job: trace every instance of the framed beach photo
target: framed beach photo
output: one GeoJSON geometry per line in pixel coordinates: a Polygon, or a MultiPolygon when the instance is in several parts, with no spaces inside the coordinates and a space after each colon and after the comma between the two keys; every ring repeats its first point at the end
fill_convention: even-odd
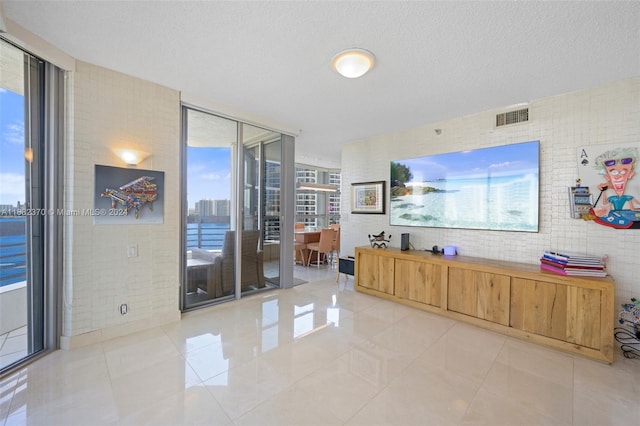
{"type": "Polygon", "coordinates": [[[539,202],[539,140],[520,143],[392,161],[390,165],[390,225],[447,228],[538,232],[539,202]]]}
{"type": "Polygon", "coordinates": [[[385,214],[385,181],[377,181],[375,182],[352,183],[351,194],[351,213],[362,214],[385,214]]]}

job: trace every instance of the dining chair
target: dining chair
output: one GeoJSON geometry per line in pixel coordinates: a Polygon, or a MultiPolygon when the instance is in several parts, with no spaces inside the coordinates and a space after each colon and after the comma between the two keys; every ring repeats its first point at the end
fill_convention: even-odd
{"type": "Polygon", "coordinates": [[[301,260],[298,262],[307,267],[307,263],[305,257],[305,251],[307,248],[307,244],[296,242],[294,240],[294,264],[298,263],[297,257],[297,253],[301,254],[300,255],[299,259],[301,260]]]}
{"type": "Polygon", "coordinates": [[[321,230],[320,238],[318,242],[307,243],[307,248],[309,251],[309,256],[307,266],[311,265],[312,252],[313,254],[314,250],[317,254],[317,260],[316,264],[319,269],[321,253],[328,259],[328,254],[331,252],[335,234],[335,230],[330,228],[326,228],[321,230]]]}
{"type": "Polygon", "coordinates": [[[329,228],[334,229],[335,233],[334,239],[332,243],[332,263],[334,263],[335,259],[339,258],[340,250],[340,235],[341,231],[340,224],[331,224],[329,228]]]}
{"type": "MultiPolygon", "coordinates": [[[[300,252],[300,264],[307,266],[305,255],[306,244],[298,242],[294,240],[294,264],[298,263],[297,257],[297,253],[300,252]]],[[[298,232],[305,231],[306,227],[305,223],[301,222],[296,222],[294,225],[294,232],[298,232]]]]}

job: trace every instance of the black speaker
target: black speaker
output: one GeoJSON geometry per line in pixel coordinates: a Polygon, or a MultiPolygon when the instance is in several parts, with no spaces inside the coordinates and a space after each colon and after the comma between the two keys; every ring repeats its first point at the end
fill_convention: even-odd
{"type": "Polygon", "coordinates": [[[401,236],[401,247],[400,247],[402,251],[409,250],[410,246],[409,238],[409,234],[407,233],[402,233],[401,236]]]}

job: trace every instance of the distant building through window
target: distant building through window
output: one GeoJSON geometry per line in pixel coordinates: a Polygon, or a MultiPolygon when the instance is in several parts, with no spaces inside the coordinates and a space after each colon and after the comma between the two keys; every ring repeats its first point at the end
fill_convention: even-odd
{"type": "Polygon", "coordinates": [[[339,223],[340,219],[341,206],[340,199],[341,175],[339,171],[322,169],[311,166],[300,166],[296,168],[296,182],[301,183],[309,183],[330,184],[338,186],[338,192],[329,192],[299,189],[296,191],[296,222],[300,223],[304,223],[307,227],[319,229],[334,223],[339,223]]]}

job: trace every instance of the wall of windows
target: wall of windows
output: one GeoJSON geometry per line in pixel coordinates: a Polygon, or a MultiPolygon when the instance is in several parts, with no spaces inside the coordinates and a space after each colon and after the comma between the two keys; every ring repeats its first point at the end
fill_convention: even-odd
{"type": "Polygon", "coordinates": [[[341,206],[340,199],[341,175],[339,171],[319,168],[305,165],[297,165],[296,170],[296,183],[301,184],[305,183],[334,185],[338,190],[332,191],[297,188],[296,193],[296,204],[295,206],[297,223],[304,223],[307,228],[321,229],[335,223],[340,223],[341,206]]]}
{"type": "Polygon", "coordinates": [[[63,160],[64,71],[0,39],[0,309],[0,375],[12,371],[28,360],[56,347],[60,329],[58,314],[58,285],[62,280],[61,254],[63,249],[61,240],[62,216],[63,160]]]}
{"type": "Polygon", "coordinates": [[[189,310],[224,300],[231,300],[247,294],[279,287],[289,287],[293,285],[291,262],[283,261],[280,252],[292,252],[293,230],[282,229],[281,219],[292,222],[293,204],[290,198],[288,209],[282,206],[288,196],[283,195],[282,186],[287,181],[289,189],[293,184],[292,173],[285,179],[283,169],[293,169],[293,159],[282,162],[288,149],[293,151],[293,138],[282,134],[203,111],[184,105],[182,111],[183,143],[182,161],[183,177],[183,275],[182,310],[189,310]],[[286,243],[282,243],[282,237],[288,235],[286,243]]]}

